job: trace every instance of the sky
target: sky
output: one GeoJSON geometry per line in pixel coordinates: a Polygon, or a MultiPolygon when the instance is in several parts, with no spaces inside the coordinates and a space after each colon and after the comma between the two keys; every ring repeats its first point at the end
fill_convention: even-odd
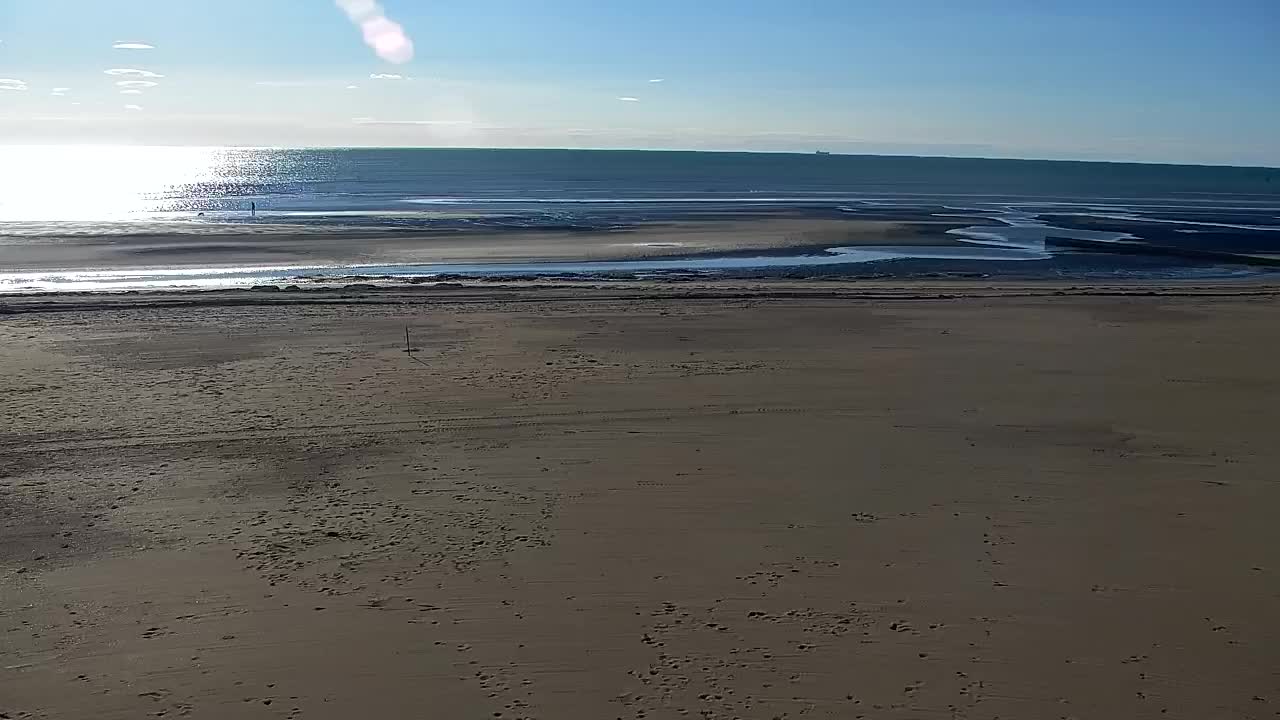
{"type": "Polygon", "coordinates": [[[120,143],[165,145],[573,147],[837,152],[1107,160],[1280,166],[1280,0],[658,0],[379,0],[157,0],[0,0],[0,144],[120,143]],[[367,43],[362,23],[381,44],[367,43]]]}

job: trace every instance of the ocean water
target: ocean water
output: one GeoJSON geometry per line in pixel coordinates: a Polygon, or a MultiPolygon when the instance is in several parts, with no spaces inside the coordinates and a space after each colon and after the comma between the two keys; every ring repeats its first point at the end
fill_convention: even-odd
{"type": "MultiPolygon", "coordinates": [[[[419,149],[257,149],[109,147],[0,147],[0,283],[14,284],[18,276],[4,273],[4,247],[72,236],[215,234],[233,232],[341,232],[351,229],[421,230],[514,229],[594,230],[623,228],[645,222],[736,218],[777,211],[877,218],[984,217],[983,224],[953,229],[952,236],[974,247],[974,253],[889,247],[859,253],[846,248],[782,261],[775,255],[755,259],[690,259],[684,266],[704,270],[900,262],[911,259],[944,262],[1046,261],[1061,253],[1045,241],[1051,236],[1095,242],[1192,242],[1200,249],[1230,246],[1232,252],[1280,253],[1280,169],[1065,162],[831,155],[614,151],[419,149]]],[[[259,280],[263,269],[240,268],[259,280]]],[[[561,264],[547,272],[572,272],[561,264]]]]}
{"type": "Polygon", "coordinates": [[[1274,220],[1280,213],[1280,169],[908,157],[620,151],[415,149],[320,149],[316,150],[117,147],[0,147],[0,223],[52,223],[189,219],[201,211],[215,218],[235,219],[256,202],[265,217],[286,216],[297,222],[403,221],[414,216],[430,222],[430,211],[450,210],[522,215],[544,222],[723,209],[788,206],[836,207],[843,203],[954,204],[964,207],[1004,207],[1007,203],[1062,204],[1073,207],[1100,206],[1108,211],[1260,211],[1274,220]]]}

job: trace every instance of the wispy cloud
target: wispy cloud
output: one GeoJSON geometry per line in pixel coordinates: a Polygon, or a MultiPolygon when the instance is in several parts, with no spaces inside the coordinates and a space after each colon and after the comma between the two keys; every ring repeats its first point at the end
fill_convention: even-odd
{"type": "Polygon", "coordinates": [[[397,81],[406,79],[403,75],[387,73],[373,73],[369,77],[374,80],[384,80],[397,81]]]}
{"type": "Polygon", "coordinates": [[[400,125],[437,126],[454,126],[473,125],[472,121],[468,120],[452,120],[448,119],[440,120],[412,120],[380,119],[368,117],[359,117],[352,120],[353,123],[359,125],[387,125],[391,126],[400,125]]]}
{"type": "Polygon", "coordinates": [[[126,89],[120,91],[120,94],[125,95],[141,95],[143,94],[142,90],[134,89],[126,89]]]}
{"type": "Polygon", "coordinates": [[[125,50],[152,50],[156,47],[147,43],[126,41],[118,41],[112,45],[112,49],[125,50]]]}
{"type": "Polygon", "coordinates": [[[114,84],[122,88],[139,89],[156,87],[160,84],[155,82],[146,80],[126,80],[122,81],[118,81],[114,84]]]}
{"type": "Polygon", "coordinates": [[[653,78],[655,79],[651,79],[647,82],[652,83],[661,83],[665,82],[665,78],[653,78]]]}
{"type": "Polygon", "coordinates": [[[156,79],[163,78],[163,75],[147,70],[131,68],[114,68],[103,71],[104,73],[111,76],[128,77],[149,78],[156,79]]]}
{"type": "Polygon", "coordinates": [[[61,97],[66,95],[72,88],[56,87],[51,90],[51,94],[54,96],[61,97]]]}
{"type": "Polygon", "coordinates": [[[133,111],[142,111],[143,109],[141,106],[133,104],[128,104],[124,106],[124,110],[133,111]]]}
{"type": "Polygon", "coordinates": [[[639,98],[627,96],[617,97],[617,100],[624,102],[636,103],[641,102],[639,98]]]}
{"type": "Polygon", "coordinates": [[[5,78],[0,78],[0,91],[26,91],[28,87],[26,82],[22,80],[5,78]]]}
{"type": "Polygon", "coordinates": [[[376,0],[335,0],[337,5],[346,13],[351,22],[360,28],[365,43],[383,60],[396,64],[408,63],[414,57],[414,46],[402,26],[388,18],[376,0]]]}
{"type": "Polygon", "coordinates": [[[344,88],[347,90],[355,90],[359,89],[359,86],[355,85],[349,85],[344,88]]]}

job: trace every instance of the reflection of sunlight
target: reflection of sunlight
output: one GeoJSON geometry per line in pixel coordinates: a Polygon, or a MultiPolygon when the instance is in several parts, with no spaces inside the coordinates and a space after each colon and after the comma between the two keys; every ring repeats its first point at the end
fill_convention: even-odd
{"type": "Polygon", "coordinates": [[[166,197],[183,186],[220,178],[230,153],[223,149],[201,148],[80,146],[0,147],[0,221],[124,220],[140,218],[167,208],[166,197]]]}

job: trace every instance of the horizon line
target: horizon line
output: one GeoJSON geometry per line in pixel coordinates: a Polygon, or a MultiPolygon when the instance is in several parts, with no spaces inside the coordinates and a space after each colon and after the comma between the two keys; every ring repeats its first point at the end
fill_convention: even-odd
{"type": "Polygon", "coordinates": [[[954,160],[977,160],[997,162],[1041,162],[1087,164],[1130,165],[1169,167],[1195,167],[1252,170],[1280,170],[1280,165],[1242,165],[1227,163],[1200,163],[1165,161],[1034,157],[994,157],[975,155],[917,154],[905,153],[857,153],[817,150],[782,150],[659,148],[573,147],[542,146],[538,147],[506,147],[403,145],[285,145],[228,144],[206,145],[84,142],[40,143],[6,142],[0,140],[0,147],[24,147],[28,148],[117,147],[262,150],[419,150],[442,151],[543,152],[635,152],[695,154],[790,155],[813,157],[896,158],[954,160]]]}

